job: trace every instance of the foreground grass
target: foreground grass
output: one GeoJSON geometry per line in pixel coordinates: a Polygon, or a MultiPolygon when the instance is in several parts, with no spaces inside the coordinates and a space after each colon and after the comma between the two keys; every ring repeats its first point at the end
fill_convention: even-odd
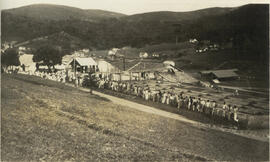
{"type": "Polygon", "coordinates": [[[117,105],[113,104],[104,98],[79,91],[76,89],[56,82],[44,80],[36,77],[21,75],[7,75],[3,74],[1,83],[2,133],[2,160],[7,161],[28,161],[32,160],[59,161],[69,160],[74,161],[105,161],[109,160],[117,161],[121,160],[158,161],[164,161],[179,160],[183,161],[196,160],[207,160],[211,159],[222,160],[248,159],[264,160],[268,160],[268,143],[251,140],[241,137],[219,132],[199,129],[177,121],[141,112],[117,105]]]}

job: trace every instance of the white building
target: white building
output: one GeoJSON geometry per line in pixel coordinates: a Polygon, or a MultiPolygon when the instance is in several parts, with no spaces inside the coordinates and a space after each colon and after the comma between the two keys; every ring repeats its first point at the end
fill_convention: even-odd
{"type": "Polygon", "coordinates": [[[139,55],[140,58],[147,58],[148,57],[148,53],[146,52],[140,52],[139,55]]]}
{"type": "MultiPolygon", "coordinates": [[[[24,71],[27,72],[34,73],[36,70],[36,64],[37,63],[33,62],[33,55],[31,54],[24,54],[19,56],[20,65],[25,67],[24,71]]],[[[22,71],[24,70],[22,69],[21,69],[22,71]]]]}
{"type": "Polygon", "coordinates": [[[166,66],[171,66],[169,65],[174,66],[175,66],[175,62],[170,60],[166,60],[168,61],[164,61],[163,64],[166,66]]]}
{"type": "Polygon", "coordinates": [[[192,43],[197,43],[199,41],[196,39],[190,39],[189,42],[192,43]]]}
{"type": "Polygon", "coordinates": [[[73,70],[74,68],[74,64],[77,72],[85,73],[89,72],[93,71],[91,72],[96,72],[96,71],[98,67],[96,61],[92,60],[94,59],[90,57],[86,58],[74,58],[69,64],[73,70]]]}
{"type": "Polygon", "coordinates": [[[110,63],[104,60],[98,60],[96,61],[98,66],[99,72],[104,73],[120,73],[121,71],[120,69],[114,66],[110,63]]]}

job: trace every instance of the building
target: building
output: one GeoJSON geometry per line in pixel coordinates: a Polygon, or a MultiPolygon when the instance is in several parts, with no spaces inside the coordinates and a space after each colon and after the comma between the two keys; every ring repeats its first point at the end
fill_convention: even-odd
{"type": "Polygon", "coordinates": [[[190,39],[189,42],[192,43],[197,43],[199,41],[196,39],[190,39]]]}
{"type": "Polygon", "coordinates": [[[36,71],[36,64],[37,63],[33,62],[33,55],[31,54],[22,54],[24,55],[20,55],[19,58],[20,64],[22,68],[19,70],[21,71],[33,73],[36,71]]]}
{"type": "Polygon", "coordinates": [[[112,48],[112,49],[108,51],[108,57],[112,60],[114,60],[118,51],[121,49],[118,48],[112,48]]]}
{"type": "Polygon", "coordinates": [[[158,53],[153,53],[152,56],[154,58],[159,58],[160,56],[160,54],[158,53]]]}
{"type": "Polygon", "coordinates": [[[140,58],[148,58],[148,53],[146,52],[140,52],[139,55],[140,58]]]}
{"type": "Polygon", "coordinates": [[[121,71],[120,69],[112,64],[108,61],[106,61],[102,59],[103,60],[96,60],[98,68],[98,71],[102,73],[120,73],[121,71]]]}
{"type": "Polygon", "coordinates": [[[70,65],[72,69],[76,69],[76,72],[85,73],[91,72],[95,72],[99,69],[98,68],[96,61],[95,61],[90,57],[88,58],[76,58],[72,59],[72,61],[68,64],[70,65]]]}
{"type": "Polygon", "coordinates": [[[132,77],[132,80],[142,80],[155,79],[156,77],[156,73],[159,72],[163,72],[167,71],[167,69],[165,65],[163,63],[146,61],[141,61],[136,64],[128,69],[127,72],[129,72],[132,77]]]}
{"type": "Polygon", "coordinates": [[[175,62],[173,61],[167,60],[162,63],[167,67],[171,66],[175,66],[175,62]]]}
{"type": "Polygon", "coordinates": [[[238,79],[239,77],[239,75],[235,72],[239,70],[237,69],[227,69],[225,70],[216,70],[200,71],[199,74],[200,74],[202,78],[214,80],[214,79],[218,79],[220,81],[224,81],[238,79]]]}

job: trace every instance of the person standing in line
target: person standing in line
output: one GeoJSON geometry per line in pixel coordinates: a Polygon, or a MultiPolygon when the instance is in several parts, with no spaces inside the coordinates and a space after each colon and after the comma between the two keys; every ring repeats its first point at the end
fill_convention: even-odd
{"type": "Polygon", "coordinates": [[[207,100],[205,106],[205,112],[208,116],[210,113],[210,102],[211,101],[207,100]]]}
{"type": "Polygon", "coordinates": [[[239,119],[238,118],[238,113],[237,115],[238,111],[238,109],[234,104],[233,110],[233,114],[234,116],[233,117],[234,121],[238,123],[239,119]]]}
{"type": "Polygon", "coordinates": [[[148,90],[144,89],[143,92],[143,96],[146,101],[148,100],[148,90]]]}
{"type": "Polygon", "coordinates": [[[212,110],[211,115],[214,116],[215,116],[215,113],[218,114],[217,109],[216,101],[212,101],[211,108],[212,106],[212,110]]]}
{"type": "Polygon", "coordinates": [[[171,106],[175,106],[175,94],[171,93],[170,98],[170,104],[171,106]]]}
{"type": "Polygon", "coordinates": [[[200,111],[201,107],[201,99],[199,98],[198,97],[197,106],[196,108],[199,113],[201,110],[200,111]]]}
{"type": "Polygon", "coordinates": [[[79,79],[75,78],[75,87],[78,87],[78,80],[79,79]]]}
{"type": "Polygon", "coordinates": [[[178,107],[179,95],[175,94],[175,106],[178,107]]]}
{"type": "Polygon", "coordinates": [[[165,104],[167,97],[167,93],[165,92],[163,92],[162,99],[162,103],[165,104]]]}
{"type": "Polygon", "coordinates": [[[157,101],[161,103],[162,98],[162,94],[161,90],[159,90],[158,95],[157,101]]]}
{"type": "Polygon", "coordinates": [[[160,92],[159,90],[156,94],[156,102],[160,102],[160,92]]]}
{"type": "Polygon", "coordinates": [[[212,115],[213,111],[213,101],[209,101],[210,105],[209,103],[209,115],[212,115]]]}
{"type": "Polygon", "coordinates": [[[201,102],[201,108],[200,112],[202,113],[205,112],[205,103],[206,105],[205,100],[202,99],[201,102]]]}
{"type": "Polygon", "coordinates": [[[134,86],[134,95],[138,96],[137,95],[137,86],[134,86]]]}
{"type": "Polygon", "coordinates": [[[222,107],[223,113],[222,117],[223,115],[223,118],[226,118],[226,114],[227,108],[228,107],[226,103],[225,101],[222,107]]]}
{"type": "Polygon", "coordinates": [[[142,89],[142,98],[145,99],[145,94],[146,90],[144,89],[142,89]]]}
{"type": "Polygon", "coordinates": [[[179,97],[178,98],[178,105],[177,106],[179,112],[182,106],[182,100],[183,100],[181,96],[179,97]]]}
{"type": "Polygon", "coordinates": [[[143,97],[142,94],[143,96],[143,92],[141,87],[139,85],[138,87],[138,97],[143,97]]]}
{"type": "Polygon", "coordinates": [[[151,95],[152,97],[152,101],[155,102],[156,102],[157,98],[157,94],[156,91],[152,91],[151,95]]]}
{"type": "Polygon", "coordinates": [[[229,105],[228,108],[228,117],[227,115],[229,121],[230,120],[232,119],[233,109],[232,105],[229,105]]]}
{"type": "Polygon", "coordinates": [[[194,96],[193,98],[192,109],[192,111],[195,111],[197,106],[197,100],[194,96]]]}
{"type": "Polygon", "coordinates": [[[190,110],[192,105],[192,100],[193,102],[192,97],[191,95],[188,100],[188,110],[190,110]]]}
{"type": "Polygon", "coordinates": [[[171,94],[169,92],[166,99],[166,104],[169,105],[170,104],[170,100],[171,94]]]}
{"type": "Polygon", "coordinates": [[[147,102],[150,98],[150,93],[148,89],[147,88],[145,94],[146,96],[145,97],[147,102]]]}
{"type": "Polygon", "coordinates": [[[134,87],[134,92],[137,97],[138,95],[138,86],[136,84],[134,87]]]}
{"type": "Polygon", "coordinates": [[[237,88],[235,91],[235,96],[238,96],[239,94],[237,88]]]}
{"type": "Polygon", "coordinates": [[[184,105],[183,105],[185,109],[188,109],[188,100],[189,100],[188,96],[185,96],[184,103],[184,105]]]}
{"type": "Polygon", "coordinates": [[[130,94],[131,84],[129,83],[127,83],[126,92],[128,94],[130,94]]]}

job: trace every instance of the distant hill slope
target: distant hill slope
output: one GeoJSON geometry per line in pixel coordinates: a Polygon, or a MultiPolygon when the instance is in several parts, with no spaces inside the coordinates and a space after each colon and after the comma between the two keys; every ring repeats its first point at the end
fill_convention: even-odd
{"type": "Polygon", "coordinates": [[[171,21],[178,22],[182,21],[191,20],[191,21],[195,19],[203,17],[208,16],[218,15],[227,13],[235,9],[233,8],[220,8],[217,7],[213,8],[209,8],[200,10],[185,12],[175,12],[165,11],[153,12],[138,14],[133,15],[124,17],[121,18],[130,22],[149,21],[154,21],[167,22],[171,21]]]}
{"type": "Polygon", "coordinates": [[[40,4],[37,4],[35,5],[31,5],[12,9],[4,10],[3,12],[9,13],[14,15],[15,16],[22,16],[32,18],[38,20],[55,20],[59,21],[60,20],[79,19],[85,21],[92,21],[94,22],[109,18],[118,18],[126,15],[123,14],[100,10],[85,10],[73,7],[69,7],[60,5],[40,4]]]}
{"type": "Polygon", "coordinates": [[[15,46],[22,46],[29,47],[33,49],[37,49],[42,46],[47,45],[49,44],[55,46],[61,46],[64,54],[68,54],[70,52],[79,49],[84,48],[88,45],[82,43],[84,42],[79,38],[73,36],[63,31],[60,31],[62,32],[52,34],[47,36],[41,37],[40,37],[27,41],[18,44],[15,46]]]}
{"type": "Polygon", "coordinates": [[[268,46],[269,5],[260,5],[252,4],[234,8],[210,8],[196,11],[186,12],[155,12],[125,16],[104,11],[96,10],[83,10],[76,8],[63,6],[47,5],[37,5],[29,6],[8,10],[2,12],[1,26],[2,30],[2,42],[7,41],[16,40],[20,42],[31,40],[38,37],[42,37],[63,31],[81,40],[81,44],[86,44],[97,49],[108,49],[114,47],[132,46],[133,47],[142,47],[149,45],[175,42],[176,34],[179,41],[186,41],[191,38],[196,38],[199,40],[210,40],[213,42],[221,43],[231,41],[233,42],[233,51],[239,56],[234,59],[240,59],[244,58],[267,60],[268,46]],[[111,16],[115,18],[106,18],[111,16]]]}

